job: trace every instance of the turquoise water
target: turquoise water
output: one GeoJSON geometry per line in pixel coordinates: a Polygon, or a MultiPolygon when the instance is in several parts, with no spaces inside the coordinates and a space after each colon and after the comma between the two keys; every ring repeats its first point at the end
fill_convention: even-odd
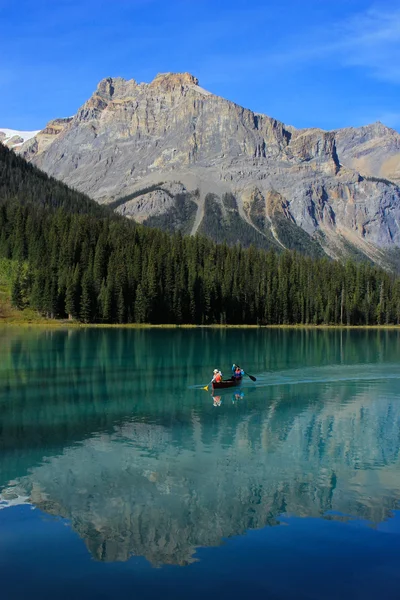
{"type": "Polygon", "coordinates": [[[0,329],[0,568],[1,596],[4,600],[29,597],[52,598],[157,598],[162,595],[180,598],[207,596],[233,599],[256,593],[272,599],[400,598],[400,371],[399,367],[400,333],[396,331],[336,330],[174,330],[78,329],[62,330],[7,328],[0,329]],[[217,366],[228,376],[232,360],[258,379],[254,385],[247,377],[240,388],[213,395],[203,389],[217,366]]]}

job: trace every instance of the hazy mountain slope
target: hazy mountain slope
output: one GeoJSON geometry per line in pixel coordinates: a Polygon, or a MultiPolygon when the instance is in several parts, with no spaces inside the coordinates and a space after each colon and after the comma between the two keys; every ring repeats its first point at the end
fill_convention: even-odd
{"type": "Polygon", "coordinates": [[[103,203],[112,202],[121,213],[143,222],[157,223],[173,229],[173,222],[184,231],[210,231],[203,220],[207,218],[206,196],[211,193],[218,199],[223,213],[213,215],[219,221],[218,238],[233,241],[232,224],[242,220],[241,231],[251,227],[264,246],[271,240],[280,247],[292,246],[292,236],[298,240],[299,250],[303,249],[303,234],[334,258],[359,252],[378,262],[384,261],[383,250],[400,245],[400,189],[393,183],[376,179],[379,173],[396,173],[396,154],[400,136],[379,124],[362,129],[327,132],[317,129],[297,130],[267,116],[254,113],[202,89],[192,74],[160,74],[149,84],[109,78],[102,81],[93,95],[71,119],[52,121],[48,127],[22,147],[21,154],[47,172],[103,203]],[[225,194],[235,197],[237,215],[228,218],[222,200],[225,194]],[[185,205],[185,218],[175,203],[178,194],[183,195],[196,205],[185,205]],[[359,154],[368,151],[361,174],[353,168],[361,163],[359,154]],[[286,242],[278,236],[285,219],[289,228],[283,227],[286,242]],[[278,215],[279,227],[274,225],[278,215]]]}
{"type": "Polygon", "coordinates": [[[335,136],[338,154],[341,162],[347,166],[356,170],[366,176],[374,176],[380,178],[385,178],[400,184],[400,134],[379,122],[367,126],[358,128],[345,128],[335,132],[335,136]]]}

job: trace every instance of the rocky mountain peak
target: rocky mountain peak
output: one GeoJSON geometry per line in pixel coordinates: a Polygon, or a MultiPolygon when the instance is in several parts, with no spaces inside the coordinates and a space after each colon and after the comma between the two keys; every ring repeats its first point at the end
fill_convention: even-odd
{"type": "Polygon", "coordinates": [[[193,85],[198,85],[199,83],[198,79],[188,72],[184,73],[173,73],[170,72],[166,73],[159,73],[149,85],[153,88],[160,87],[166,89],[170,89],[174,88],[178,86],[193,85]]]}
{"type": "Polygon", "coordinates": [[[394,129],[387,126],[380,121],[379,120],[367,126],[366,125],[365,129],[369,129],[375,136],[380,136],[378,137],[389,135],[393,135],[393,134],[398,136],[398,134],[394,129]]]}
{"type": "Polygon", "coordinates": [[[189,73],[159,73],[149,84],[145,83],[139,84],[133,79],[127,80],[121,77],[108,77],[100,81],[94,94],[91,100],[95,98],[97,102],[99,98],[106,102],[122,100],[135,96],[142,91],[148,90],[149,93],[157,89],[165,92],[170,92],[176,89],[180,89],[194,86],[198,86],[198,79],[189,73]]]}
{"type": "Polygon", "coordinates": [[[119,77],[115,78],[109,77],[100,81],[98,85],[96,90],[95,95],[99,96],[107,100],[110,100],[114,98],[122,98],[130,93],[137,88],[138,84],[134,79],[129,80],[119,77]]]}
{"type": "Polygon", "coordinates": [[[336,144],[341,163],[357,171],[364,176],[374,176],[400,183],[400,133],[378,121],[371,124],[357,128],[350,127],[335,131],[336,144]]]}
{"type": "Polygon", "coordinates": [[[330,132],[317,128],[295,129],[265,115],[253,112],[199,87],[197,78],[189,73],[159,73],[150,84],[117,77],[103,79],[92,96],[78,111],[73,119],[54,121],[18,151],[41,169],[99,201],[109,203],[119,212],[140,222],[193,233],[202,232],[209,234],[215,222],[225,222],[214,236],[219,240],[223,236],[232,242],[259,243],[265,247],[308,248],[312,253],[318,243],[332,257],[346,256],[350,245],[375,260],[380,260],[382,248],[400,246],[400,190],[396,184],[400,179],[400,135],[379,122],[359,128],[348,128],[330,132]]]}

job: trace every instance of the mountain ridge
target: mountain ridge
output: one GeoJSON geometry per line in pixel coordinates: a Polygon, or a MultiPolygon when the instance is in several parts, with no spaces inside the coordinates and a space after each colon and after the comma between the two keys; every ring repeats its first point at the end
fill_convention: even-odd
{"type": "MultiPolygon", "coordinates": [[[[384,263],[386,249],[399,247],[400,237],[400,134],[378,122],[364,127],[326,131],[317,128],[297,129],[268,116],[253,112],[200,87],[197,78],[188,73],[158,74],[150,84],[119,78],[106,78],[99,83],[96,90],[72,118],[55,120],[17,151],[45,171],[102,203],[118,203],[117,211],[144,224],[164,215],[164,221],[172,221],[171,211],[176,213],[175,195],[186,196],[185,208],[193,222],[185,231],[194,234],[208,218],[206,199],[209,194],[214,195],[222,215],[227,211],[222,199],[225,194],[232,194],[236,201],[236,213],[244,228],[250,226],[264,239],[273,239],[282,246],[274,221],[277,214],[284,217],[289,227],[299,229],[320,245],[324,252],[335,258],[346,256],[350,248],[376,262],[384,263]],[[153,189],[161,180],[164,186],[155,193],[153,189]],[[275,206],[271,214],[270,197],[275,197],[275,206]],[[125,204],[119,200],[133,196],[125,204]]],[[[220,232],[220,239],[231,236],[227,230],[220,232]]]]}

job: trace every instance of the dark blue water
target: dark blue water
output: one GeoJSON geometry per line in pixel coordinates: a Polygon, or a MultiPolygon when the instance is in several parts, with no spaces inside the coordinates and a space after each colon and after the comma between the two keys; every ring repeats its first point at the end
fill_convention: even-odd
{"type": "Polygon", "coordinates": [[[399,335],[398,331],[216,330],[24,330],[11,327],[0,329],[0,598],[156,598],[161,596],[237,598],[254,593],[273,599],[400,598],[400,406],[399,335]],[[257,377],[255,385],[246,377],[241,388],[216,394],[203,390],[216,366],[228,374],[233,360],[257,377]]]}

